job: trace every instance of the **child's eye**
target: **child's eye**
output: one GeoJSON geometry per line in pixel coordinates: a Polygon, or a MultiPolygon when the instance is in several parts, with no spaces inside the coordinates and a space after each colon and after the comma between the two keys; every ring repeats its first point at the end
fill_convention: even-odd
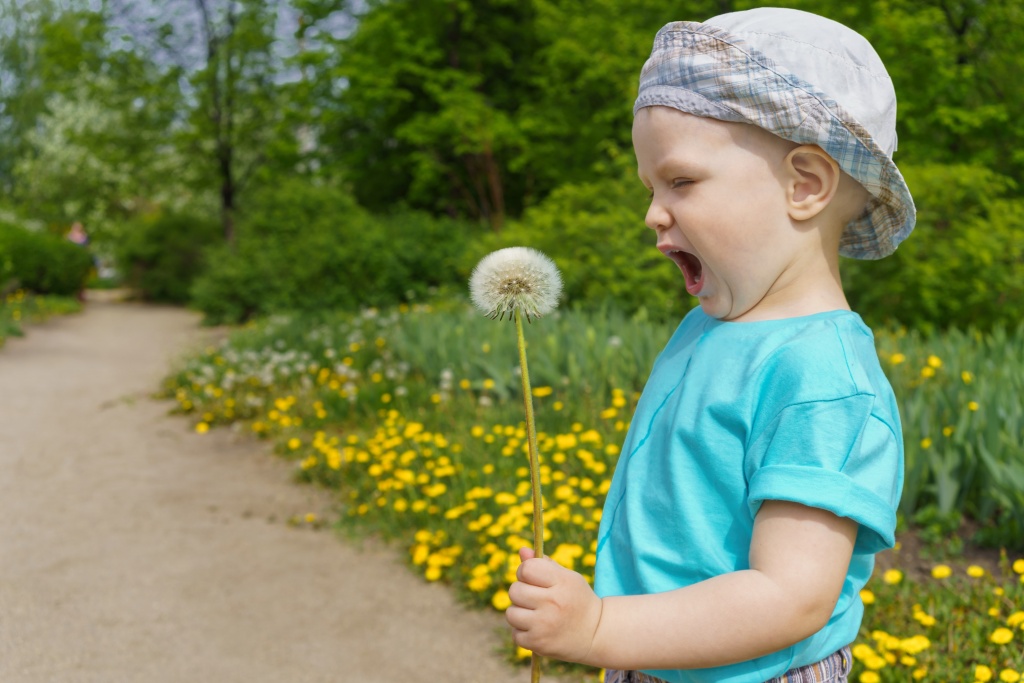
{"type": "Polygon", "coordinates": [[[693,181],[688,179],[675,179],[672,183],[672,188],[675,189],[689,185],[693,183],[693,181]]]}

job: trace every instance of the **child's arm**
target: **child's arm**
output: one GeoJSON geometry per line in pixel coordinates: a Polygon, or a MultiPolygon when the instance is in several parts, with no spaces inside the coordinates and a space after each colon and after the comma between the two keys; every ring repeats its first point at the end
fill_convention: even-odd
{"type": "Polygon", "coordinates": [[[598,598],[581,576],[545,558],[535,559],[531,550],[520,551],[524,561],[509,592],[513,604],[505,613],[518,645],[555,658],[615,669],[690,669],[723,665],[747,660],[788,647],[820,630],[829,620],[844,583],[857,532],[857,523],[820,509],[783,501],[765,501],[756,516],[750,553],[750,569],[715,577],[682,589],[651,595],[598,598]]]}

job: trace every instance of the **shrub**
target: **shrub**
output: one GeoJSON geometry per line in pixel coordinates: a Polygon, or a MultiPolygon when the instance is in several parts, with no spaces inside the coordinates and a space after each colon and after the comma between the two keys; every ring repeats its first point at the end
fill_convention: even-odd
{"type": "Polygon", "coordinates": [[[919,209],[917,228],[893,255],[879,261],[843,261],[843,278],[851,304],[872,325],[895,322],[922,330],[975,327],[986,331],[1000,324],[1011,325],[1024,316],[1024,239],[1024,200],[1002,198],[1013,182],[983,167],[966,165],[931,165],[905,168],[905,175],[919,209]]]}
{"type": "Polygon", "coordinates": [[[624,169],[617,175],[587,183],[563,185],[500,233],[481,241],[472,255],[477,259],[494,249],[509,246],[529,246],[543,251],[556,262],[564,278],[564,299],[569,305],[592,309],[608,304],[632,312],[644,309],[655,319],[678,319],[697,302],[685,292],[684,282],[676,267],[656,251],[654,234],[643,223],[647,205],[647,194],[632,169],[624,169]]]}
{"type": "Polygon", "coordinates": [[[81,290],[92,269],[93,263],[88,251],[55,235],[33,232],[15,225],[0,222],[0,288],[8,289],[12,281],[25,290],[37,293],[70,296],[81,290]]]}
{"type": "Polygon", "coordinates": [[[206,314],[208,322],[240,322],[252,316],[285,310],[316,311],[394,304],[424,295],[428,289],[452,283],[460,277],[456,270],[471,230],[467,224],[402,209],[388,216],[372,216],[359,207],[344,189],[296,180],[263,190],[253,201],[239,222],[236,248],[216,247],[207,254],[210,269],[197,280],[192,291],[194,304],[206,314]]]}
{"type": "Polygon", "coordinates": [[[125,237],[118,246],[117,258],[124,277],[124,284],[134,289],[145,299],[152,301],[183,303],[188,302],[191,283],[203,270],[202,252],[205,248],[223,239],[220,224],[211,218],[188,213],[162,212],[141,219],[128,229],[125,237]]]}

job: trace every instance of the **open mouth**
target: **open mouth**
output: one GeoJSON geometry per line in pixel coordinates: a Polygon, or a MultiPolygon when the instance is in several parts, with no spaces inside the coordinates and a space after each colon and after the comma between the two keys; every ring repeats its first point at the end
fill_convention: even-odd
{"type": "Polygon", "coordinates": [[[674,261],[683,273],[685,278],[687,291],[692,295],[697,296],[703,287],[703,266],[700,260],[696,255],[682,250],[673,249],[662,252],[667,256],[674,261]]]}

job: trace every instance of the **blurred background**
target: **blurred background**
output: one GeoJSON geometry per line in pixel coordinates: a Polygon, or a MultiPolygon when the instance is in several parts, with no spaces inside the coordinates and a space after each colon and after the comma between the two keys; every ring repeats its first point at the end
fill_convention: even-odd
{"type": "MultiPolygon", "coordinates": [[[[74,290],[89,264],[63,240],[77,221],[88,236],[94,287],[124,285],[148,300],[192,304],[212,322],[237,322],[272,311],[342,309],[397,304],[464,289],[465,276],[480,256],[501,245],[528,244],[551,254],[566,276],[567,300],[579,308],[606,305],[675,320],[692,305],[642,223],[646,193],[636,178],[629,136],[637,76],[658,27],[673,19],[700,19],[765,3],[733,0],[0,0],[0,287],[59,292],[74,290]]],[[[897,160],[921,211],[917,229],[894,257],[875,263],[843,262],[853,304],[871,324],[893,323],[926,330],[1016,322],[1024,312],[1023,90],[1024,28],[1021,5],[1013,0],[804,0],[773,3],[818,12],[854,27],[875,45],[891,73],[899,99],[897,160]]]]}

